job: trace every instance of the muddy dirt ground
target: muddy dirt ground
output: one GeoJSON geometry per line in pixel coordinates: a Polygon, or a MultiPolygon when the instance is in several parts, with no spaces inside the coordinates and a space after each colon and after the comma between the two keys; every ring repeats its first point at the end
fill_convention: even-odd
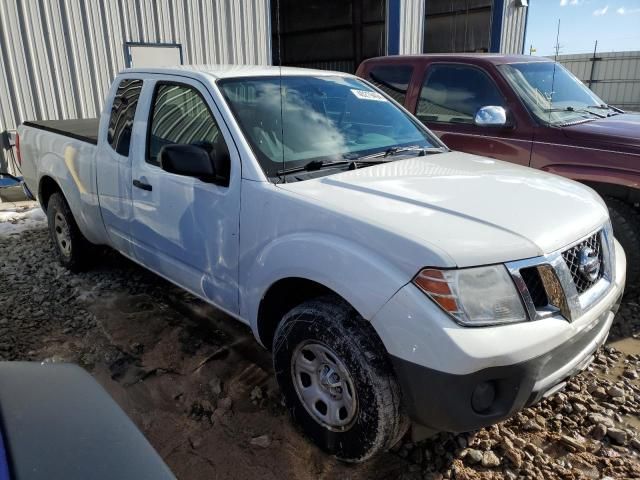
{"type": "Polygon", "coordinates": [[[247,328],[160,278],[111,251],[103,250],[88,273],[70,274],[54,260],[42,216],[0,215],[0,286],[0,359],[77,363],[92,373],[130,416],[180,479],[395,478],[640,478],[640,293],[627,293],[607,347],[601,350],[592,366],[570,383],[565,391],[499,425],[471,433],[457,435],[443,434],[414,446],[408,438],[390,452],[359,466],[343,465],[314,448],[289,421],[273,378],[270,354],[260,348],[247,328]]]}

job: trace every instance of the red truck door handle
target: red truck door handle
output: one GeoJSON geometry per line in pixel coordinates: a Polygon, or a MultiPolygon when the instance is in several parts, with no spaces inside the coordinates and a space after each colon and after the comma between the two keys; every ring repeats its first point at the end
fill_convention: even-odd
{"type": "Polygon", "coordinates": [[[143,190],[148,191],[152,191],[152,185],[148,184],[136,179],[137,180],[133,180],[133,186],[134,186],[143,190]]]}

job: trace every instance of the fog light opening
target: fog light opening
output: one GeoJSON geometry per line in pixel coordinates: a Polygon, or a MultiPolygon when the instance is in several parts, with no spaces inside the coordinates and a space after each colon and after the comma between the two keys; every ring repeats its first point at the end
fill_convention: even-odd
{"type": "Polygon", "coordinates": [[[490,408],[494,402],[496,395],[496,391],[494,382],[490,381],[480,383],[476,386],[472,394],[471,403],[473,410],[477,413],[486,413],[490,408]]]}

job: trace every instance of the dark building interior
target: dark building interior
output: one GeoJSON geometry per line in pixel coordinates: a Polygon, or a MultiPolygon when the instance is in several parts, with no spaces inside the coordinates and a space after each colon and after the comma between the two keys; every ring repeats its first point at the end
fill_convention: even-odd
{"type": "Polygon", "coordinates": [[[273,0],[271,4],[272,40],[272,56],[274,65],[297,66],[301,67],[327,69],[354,73],[359,63],[365,59],[386,54],[386,0],[306,0],[302,2],[298,0],[273,0]]]}
{"type": "Polygon", "coordinates": [[[492,8],[492,0],[427,0],[425,7],[426,16],[425,20],[423,52],[428,53],[477,52],[488,52],[490,47],[492,8]]]}

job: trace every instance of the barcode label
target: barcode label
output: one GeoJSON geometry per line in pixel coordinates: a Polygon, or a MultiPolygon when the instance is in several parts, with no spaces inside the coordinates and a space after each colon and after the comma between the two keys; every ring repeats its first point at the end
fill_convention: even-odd
{"type": "Polygon", "coordinates": [[[365,100],[369,100],[386,102],[387,101],[382,95],[377,92],[371,91],[366,91],[355,89],[351,89],[351,91],[357,98],[365,100]]]}

